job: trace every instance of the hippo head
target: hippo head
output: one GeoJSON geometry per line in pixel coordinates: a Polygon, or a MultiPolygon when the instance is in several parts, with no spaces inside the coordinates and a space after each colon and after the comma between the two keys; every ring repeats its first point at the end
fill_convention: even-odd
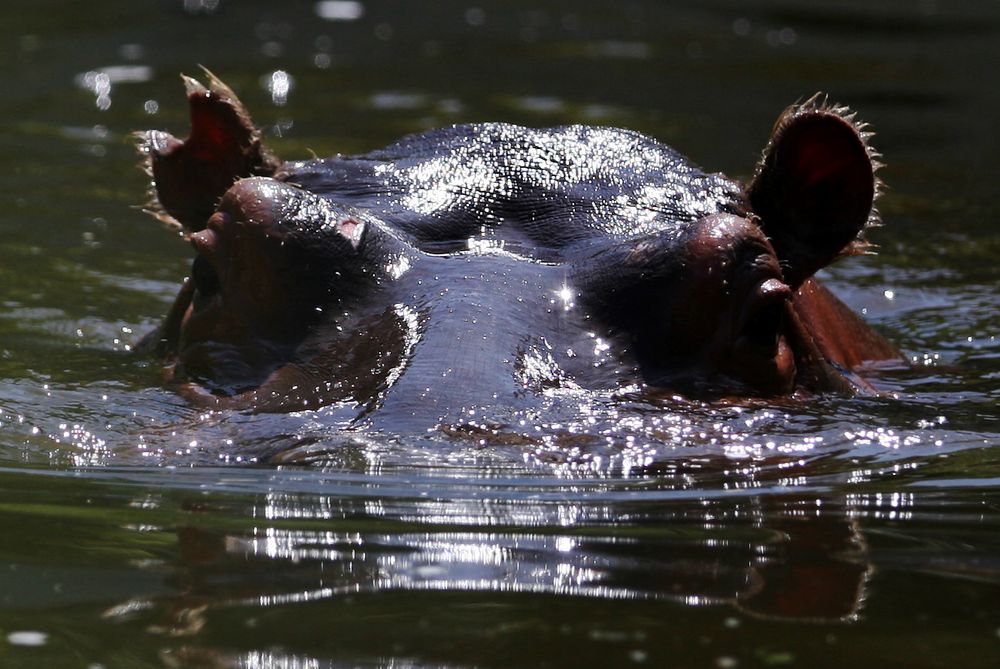
{"type": "MultiPolygon", "coordinates": [[[[629,179],[644,168],[625,161],[610,173],[599,150],[585,147],[559,154],[567,136],[515,127],[466,126],[443,134],[416,135],[389,149],[364,156],[283,164],[266,151],[236,95],[212,76],[209,89],[187,78],[192,134],[182,141],[157,130],[142,135],[160,218],[178,223],[197,256],[166,321],[145,342],[168,360],[170,381],[195,388],[218,406],[240,396],[255,409],[282,408],[281,399],[303,387],[327,389],[289,403],[299,408],[383,391],[408,368],[430,393],[429,379],[462,364],[483,366],[482,356],[507,364],[506,378],[475,378],[488,395],[512,378],[527,337],[571,348],[600,328],[620,344],[618,369],[632,370],[612,382],[643,380],[649,385],[697,395],[783,396],[798,390],[852,390],[844,370],[864,359],[894,357],[894,351],[810,277],[838,257],[862,249],[861,232],[874,219],[875,163],[864,132],[845,111],[814,98],[788,109],[779,119],[750,184],[744,188],[720,176],[705,175],[667,148],[643,137],[648,153],[668,166],[652,176],[668,186],[654,189],[670,201],[647,203],[650,212],[672,211],[670,218],[632,231],[615,220],[613,201],[628,200],[629,179]],[[586,313],[570,325],[551,309],[551,292],[570,283],[586,313]],[[475,233],[512,242],[522,255],[471,253],[475,233]],[[503,278],[511,291],[466,287],[472,276],[503,278]],[[609,175],[599,189],[575,180],[596,164],[609,175]],[[529,140],[544,137],[548,153],[522,150],[529,140]],[[458,354],[449,340],[487,342],[458,354]],[[475,145],[480,134],[516,140],[475,145]],[[580,224],[566,212],[597,212],[580,224]],[[261,407],[263,394],[279,400],[261,407]],[[544,192],[530,180],[543,177],[544,192]],[[532,256],[532,243],[545,249],[532,256]]],[[[609,379],[585,363],[565,372],[581,385],[592,388],[609,379]]],[[[456,403],[468,389],[452,389],[456,403]]]]}

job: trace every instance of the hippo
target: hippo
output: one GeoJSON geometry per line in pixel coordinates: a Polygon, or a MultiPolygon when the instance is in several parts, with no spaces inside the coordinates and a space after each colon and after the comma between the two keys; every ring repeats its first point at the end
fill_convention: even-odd
{"type": "Polygon", "coordinates": [[[546,392],[667,392],[701,400],[872,392],[856,370],[867,362],[900,359],[896,350],[815,279],[813,274],[840,257],[865,251],[864,230],[877,223],[878,164],[866,126],[819,94],[787,108],[778,118],[748,185],[703,170],[671,148],[635,131],[579,125],[534,129],[503,123],[465,124],[414,134],[369,153],[283,162],[269,150],[234,91],[206,70],[207,85],[184,76],[192,129],[184,141],[158,129],[138,134],[152,186],[149,212],[179,229],[196,254],[165,320],[141,342],[141,349],[163,361],[167,384],[199,407],[259,412],[305,411],[333,405],[345,408],[353,425],[377,424],[380,416],[414,428],[443,426],[476,409],[532,407],[546,392]]]}

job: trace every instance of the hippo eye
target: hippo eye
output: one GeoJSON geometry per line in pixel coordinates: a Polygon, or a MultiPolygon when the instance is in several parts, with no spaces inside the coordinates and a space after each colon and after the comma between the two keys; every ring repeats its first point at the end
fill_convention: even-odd
{"type": "Polygon", "coordinates": [[[201,295],[206,297],[218,292],[220,285],[219,279],[217,274],[209,261],[199,254],[195,258],[192,265],[191,274],[193,280],[196,288],[201,295]]]}

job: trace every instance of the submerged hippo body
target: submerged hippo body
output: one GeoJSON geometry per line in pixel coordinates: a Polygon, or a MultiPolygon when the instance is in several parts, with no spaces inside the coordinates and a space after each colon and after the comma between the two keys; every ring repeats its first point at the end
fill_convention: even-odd
{"type": "Polygon", "coordinates": [[[158,130],[143,134],[159,217],[178,223],[198,254],[167,319],[145,342],[167,361],[169,382],[197,402],[222,408],[287,411],[337,404],[348,409],[355,422],[440,426],[476,409],[529,407],[551,389],[663,388],[691,396],[776,396],[801,392],[850,392],[867,387],[849,371],[863,361],[894,358],[894,350],[810,276],[834,259],[861,247],[860,233],[872,220],[877,184],[865,135],[844,111],[813,99],[783,113],[748,188],[719,174],[707,174],[674,151],[636,132],[580,126],[538,130],[503,124],[462,125],[411,136],[367,155],[282,163],[266,150],[236,95],[213,77],[208,88],[186,78],[193,130],[184,142],[158,130]]]}

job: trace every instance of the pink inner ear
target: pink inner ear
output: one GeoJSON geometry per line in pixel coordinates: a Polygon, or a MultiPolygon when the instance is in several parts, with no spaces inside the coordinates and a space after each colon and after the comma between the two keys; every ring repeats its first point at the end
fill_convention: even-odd
{"type": "Polygon", "coordinates": [[[783,146],[792,152],[789,162],[791,180],[797,183],[795,197],[801,198],[800,205],[812,214],[819,214],[821,218],[830,217],[832,224],[862,225],[870,210],[874,196],[874,185],[872,165],[863,142],[849,122],[832,113],[800,118],[787,131],[783,146]],[[860,216],[863,220],[855,221],[860,216]]]}
{"type": "Polygon", "coordinates": [[[190,99],[191,115],[191,134],[186,144],[196,159],[208,163],[228,162],[242,157],[243,144],[248,142],[247,133],[225,101],[213,93],[199,95],[190,99]]]}
{"type": "Polygon", "coordinates": [[[796,172],[803,175],[806,186],[812,186],[821,181],[830,179],[841,174],[847,174],[852,167],[851,163],[856,161],[854,157],[846,155],[837,155],[837,147],[817,143],[805,145],[796,160],[796,172]]]}
{"type": "Polygon", "coordinates": [[[748,193],[754,211],[760,219],[760,225],[770,239],[785,270],[786,283],[794,287],[832,261],[853,242],[869,220],[875,195],[875,181],[872,162],[865,142],[853,124],[834,111],[823,109],[799,109],[780,122],[748,193]]]}

